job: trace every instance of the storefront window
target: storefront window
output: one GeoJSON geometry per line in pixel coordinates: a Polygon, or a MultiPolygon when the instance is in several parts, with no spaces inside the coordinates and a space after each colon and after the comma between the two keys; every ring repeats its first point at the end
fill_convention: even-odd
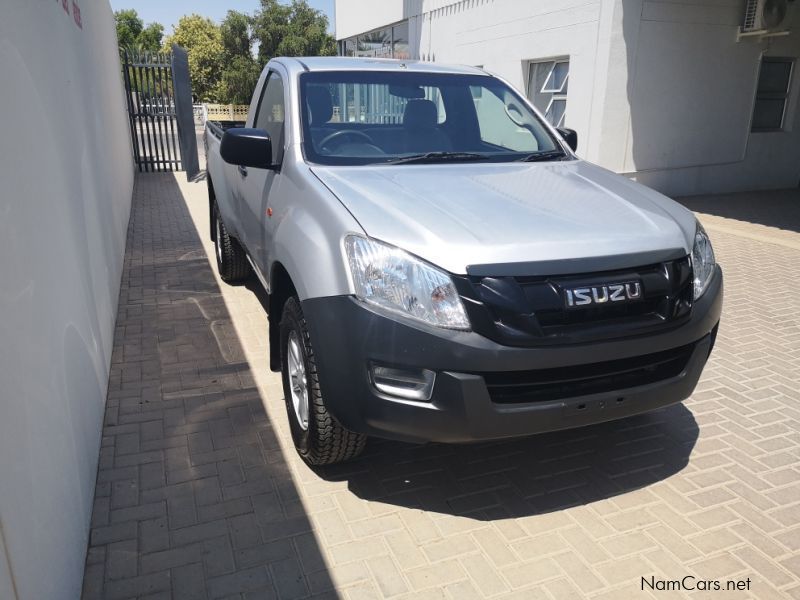
{"type": "Polygon", "coordinates": [[[393,58],[398,59],[410,59],[409,46],[409,29],[408,22],[405,22],[393,27],[393,58]]]}
{"type": "Polygon", "coordinates": [[[358,44],[356,56],[379,58],[391,58],[391,29],[388,28],[374,31],[363,35],[358,36],[358,44]]]}
{"type": "Polygon", "coordinates": [[[361,57],[384,58],[410,59],[409,30],[408,22],[404,22],[397,25],[366,33],[339,41],[339,56],[354,56],[361,57]]]}

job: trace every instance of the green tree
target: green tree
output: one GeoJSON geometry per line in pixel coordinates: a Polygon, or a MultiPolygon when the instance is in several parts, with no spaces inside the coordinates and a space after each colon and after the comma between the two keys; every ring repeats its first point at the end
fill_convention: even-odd
{"type": "Polygon", "coordinates": [[[240,104],[248,104],[258,80],[261,69],[252,54],[252,44],[253,40],[251,32],[252,19],[247,15],[230,9],[220,26],[223,50],[223,63],[220,90],[224,102],[240,104]]]}
{"type": "Polygon", "coordinates": [[[246,14],[230,9],[220,26],[221,39],[226,59],[231,59],[235,57],[241,57],[252,58],[251,18],[246,14]]]}
{"type": "Polygon", "coordinates": [[[123,9],[114,13],[119,48],[129,48],[154,52],[160,50],[164,29],[160,23],[150,23],[146,27],[135,9],[123,9]]]}
{"type": "Polygon", "coordinates": [[[143,21],[139,18],[136,10],[132,9],[118,10],[114,14],[116,26],[118,45],[122,48],[133,47],[138,43],[138,39],[144,28],[143,21]]]}
{"type": "Polygon", "coordinates": [[[151,23],[142,30],[138,37],[138,45],[144,50],[151,52],[157,52],[161,49],[164,29],[162,25],[158,23],[151,23]]]}
{"type": "Polygon", "coordinates": [[[291,5],[284,5],[276,0],[261,0],[261,9],[253,16],[253,35],[259,43],[258,60],[262,65],[275,56],[327,56],[336,54],[336,46],[334,38],[327,33],[328,21],[324,13],[309,6],[306,0],[293,0],[291,5]]]}
{"type": "Polygon", "coordinates": [[[193,93],[200,101],[217,102],[224,100],[221,85],[223,66],[223,48],[220,28],[209,19],[196,14],[181,17],[173,33],[164,40],[164,50],[169,51],[172,44],[177,44],[186,49],[188,55],[189,71],[193,93]]]}

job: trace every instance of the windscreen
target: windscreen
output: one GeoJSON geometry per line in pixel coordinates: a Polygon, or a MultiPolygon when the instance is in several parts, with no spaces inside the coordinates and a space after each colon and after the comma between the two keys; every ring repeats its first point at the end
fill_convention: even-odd
{"type": "Polygon", "coordinates": [[[523,159],[532,155],[563,152],[561,147],[519,95],[498,79],[482,75],[365,71],[307,72],[300,77],[301,109],[304,154],[312,162],[326,164],[364,164],[413,162],[414,157],[444,158],[454,161],[480,160],[501,162],[523,159]]]}

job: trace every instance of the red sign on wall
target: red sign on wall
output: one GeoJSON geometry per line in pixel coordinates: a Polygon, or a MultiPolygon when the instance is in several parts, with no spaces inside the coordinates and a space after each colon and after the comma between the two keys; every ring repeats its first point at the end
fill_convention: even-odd
{"type": "Polygon", "coordinates": [[[82,29],[82,21],[80,8],[77,0],[61,0],[56,0],[56,4],[60,4],[66,14],[68,15],[72,13],[74,24],[80,29],[82,29]],[[70,1],[71,1],[71,12],[70,9],[70,1]]]}

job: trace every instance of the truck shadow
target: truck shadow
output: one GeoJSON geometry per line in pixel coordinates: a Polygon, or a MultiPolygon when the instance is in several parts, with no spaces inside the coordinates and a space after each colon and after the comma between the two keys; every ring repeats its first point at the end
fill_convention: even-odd
{"type": "Polygon", "coordinates": [[[687,464],[698,437],[698,426],[691,411],[681,403],[658,411],[610,423],[507,441],[461,445],[416,445],[371,439],[364,454],[353,462],[315,469],[327,481],[347,481],[349,491],[365,500],[485,521],[542,514],[619,496],[666,479],[682,470],[687,464]]]}

